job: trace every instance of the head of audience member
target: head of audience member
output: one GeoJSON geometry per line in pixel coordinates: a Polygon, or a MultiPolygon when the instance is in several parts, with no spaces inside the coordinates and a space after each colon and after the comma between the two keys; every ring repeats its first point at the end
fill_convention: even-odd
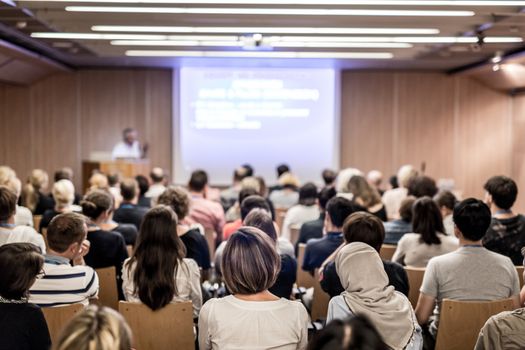
{"type": "Polygon", "coordinates": [[[482,201],[473,198],[469,198],[462,201],[455,206],[453,212],[453,220],[455,224],[455,235],[462,241],[479,243],[479,245],[491,223],[491,213],[489,207],[482,201]]]}
{"type": "Polygon", "coordinates": [[[425,197],[423,196],[433,197],[437,194],[438,190],[435,180],[430,177],[423,175],[414,176],[409,179],[407,186],[408,194],[418,198],[425,197]]]}
{"type": "Polygon", "coordinates": [[[73,170],[69,167],[63,167],[55,172],[54,175],[54,182],[57,182],[64,179],[66,180],[73,181],[73,170]]]}
{"type": "Polygon", "coordinates": [[[31,173],[27,181],[22,190],[22,194],[21,198],[22,205],[28,208],[33,212],[34,212],[38,203],[39,197],[41,193],[47,189],[49,182],[48,174],[44,170],[38,169],[34,169],[31,173]]]}
{"type": "Polygon", "coordinates": [[[110,218],[113,207],[113,198],[111,194],[105,191],[101,190],[94,190],[85,195],[83,199],[80,204],[82,208],[82,213],[87,217],[93,222],[98,224],[106,222],[110,218]]]}
{"type": "Polygon", "coordinates": [[[315,335],[308,345],[307,350],[387,350],[388,346],[385,344],[376,328],[366,316],[359,314],[342,320],[338,319],[334,319],[319,332],[315,335]]]}
{"type": "Polygon", "coordinates": [[[324,182],[325,186],[333,186],[337,177],[337,172],[331,169],[324,169],[321,174],[324,182]]]}
{"type": "Polygon", "coordinates": [[[197,170],[192,172],[188,185],[189,191],[195,193],[204,194],[206,191],[208,184],[208,176],[206,172],[202,170],[197,170]]]}
{"type": "Polygon", "coordinates": [[[250,176],[249,177],[245,177],[241,182],[240,184],[241,186],[241,190],[243,189],[250,188],[254,189],[257,193],[260,193],[260,183],[257,179],[256,177],[250,176]]]}
{"type": "Polygon", "coordinates": [[[138,183],[135,179],[131,178],[127,178],[122,180],[120,185],[121,191],[121,195],[123,199],[123,203],[129,203],[136,204],[138,200],[139,194],[139,187],[138,183]]]}
{"type": "Polygon", "coordinates": [[[350,179],[354,176],[362,176],[363,174],[359,169],[353,168],[348,168],[341,170],[338,174],[336,180],[336,189],[338,193],[350,193],[348,186],[350,179]]]}
{"type": "Polygon", "coordinates": [[[389,179],[389,185],[391,189],[394,189],[399,187],[398,180],[396,175],[391,175],[389,179]]]}
{"type": "Polygon", "coordinates": [[[298,201],[300,205],[308,206],[312,206],[316,204],[317,202],[318,193],[316,185],[310,182],[309,182],[300,187],[299,192],[299,201],[298,201]]]}
{"type": "Polygon", "coordinates": [[[512,207],[517,198],[518,190],[517,185],[513,179],[505,176],[493,176],[485,183],[484,188],[486,192],[485,195],[485,203],[490,207],[493,214],[499,210],[511,210],[512,207]]]}
{"type": "Polygon", "coordinates": [[[90,187],[89,190],[93,190],[98,189],[107,190],[109,187],[109,183],[108,178],[106,175],[102,173],[96,172],[90,177],[89,182],[90,187]]]}
{"type": "Polygon", "coordinates": [[[457,202],[457,198],[455,196],[451,191],[446,190],[438,193],[434,198],[434,200],[440,209],[443,219],[447,216],[452,214],[455,206],[457,202]]]}
{"type": "Polygon", "coordinates": [[[240,209],[241,215],[241,219],[243,222],[250,212],[254,209],[261,209],[266,211],[270,216],[271,210],[268,203],[265,198],[258,195],[251,195],[242,200],[240,209]]]}
{"type": "Polygon", "coordinates": [[[241,166],[246,169],[246,176],[254,176],[255,173],[254,169],[252,165],[246,163],[241,166]]]}
{"type": "Polygon", "coordinates": [[[163,169],[159,167],[155,167],[151,170],[150,174],[150,178],[153,184],[164,184],[166,179],[166,174],[165,174],[163,169]]]}
{"type": "Polygon", "coordinates": [[[70,180],[64,179],[54,183],[52,190],[53,197],[55,201],[55,210],[60,212],[61,211],[65,211],[69,210],[72,205],[74,201],[75,195],[75,191],[73,183],[70,180]]]}
{"type": "Polygon", "coordinates": [[[17,197],[15,193],[10,189],[6,186],[0,186],[0,223],[4,223],[13,224],[14,222],[14,217],[16,213],[16,209],[17,197]]]}
{"type": "Polygon", "coordinates": [[[343,224],[347,217],[358,210],[356,205],[346,198],[342,197],[334,197],[327,202],[326,209],[326,213],[324,223],[324,228],[326,232],[342,232],[343,224]]]}
{"type": "Polygon", "coordinates": [[[243,222],[243,226],[254,227],[259,229],[263,232],[267,234],[272,240],[272,241],[277,242],[278,236],[274,223],[271,217],[268,212],[263,209],[254,209],[247,215],[243,222]]]}
{"type": "Polygon", "coordinates": [[[365,208],[369,208],[376,205],[381,202],[381,198],[376,188],[372,187],[368,182],[363,176],[356,175],[351,177],[348,184],[348,188],[349,192],[353,194],[354,201],[365,208]]]}
{"type": "Polygon", "coordinates": [[[47,229],[48,254],[60,256],[64,257],[70,260],[74,260],[82,255],[82,244],[87,236],[87,227],[85,218],[80,214],[70,212],[57,215],[51,221],[47,229]]]}
{"type": "Polygon", "coordinates": [[[149,189],[150,185],[148,180],[145,176],[141,175],[138,175],[134,177],[137,182],[139,190],[139,197],[143,197],[145,194],[149,189]]]}
{"type": "Polygon", "coordinates": [[[246,176],[247,178],[247,173],[248,173],[247,169],[241,166],[235,169],[233,175],[233,184],[236,185],[240,183],[246,176]]]}
{"type": "Polygon", "coordinates": [[[385,232],[383,222],[376,216],[366,212],[355,212],[346,219],[343,225],[343,235],[346,243],[360,242],[365,243],[372,247],[379,253],[385,237],[385,232]]]}
{"type": "Polygon", "coordinates": [[[437,234],[445,232],[443,221],[440,210],[435,202],[429,197],[421,197],[415,201],[412,209],[413,213],[412,224],[413,232],[420,234],[420,241],[428,245],[436,244],[440,244],[441,241],[437,234]]]}
{"type": "Polygon", "coordinates": [[[242,227],[229,238],[224,249],[221,264],[223,277],[228,290],[234,295],[254,295],[265,291],[274,285],[281,267],[280,264],[280,258],[275,247],[275,242],[271,239],[269,235],[254,227],[242,227]]]}
{"type": "Polygon", "coordinates": [[[20,180],[16,177],[9,179],[8,182],[4,184],[12,191],[16,194],[18,200],[21,194],[22,185],[20,180]]]}
{"type": "Polygon", "coordinates": [[[94,349],[101,350],[128,350],[132,349],[132,339],[131,330],[122,316],[117,312],[107,307],[95,305],[90,305],[68,323],[61,333],[56,344],[53,346],[53,350],[90,350],[94,349]]]}
{"type": "Polygon", "coordinates": [[[258,191],[255,188],[251,187],[244,187],[239,191],[238,200],[239,205],[242,203],[245,198],[255,195],[258,196],[260,195],[258,191]]]}
{"type": "Polygon", "coordinates": [[[108,185],[110,187],[118,187],[120,182],[120,177],[118,173],[114,173],[107,175],[108,185]]]}
{"type": "Polygon", "coordinates": [[[383,179],[383,175],[380,171],[376,170],[372,170],[368,172],[367,177],[366,177],[369,184],[375,188],[379,190],[379,189],[381,186],[383,179]]]}
{"type": "MultiPolygon", "coordinates": [[[[174,272],[186,254],[186,250],[184,244],[180,239],[177,233],[177,215],[169,206],[159,205],[146,212],[137,239],[135,249],[130,259],[127,263],[129,267],[135,265],[134,275],[129,277],[134,281],[135,293],[143,303],[153,310],[158,310],[169,304],[178,293],[174,277],[174,272]]],[[[131,267],[128,272],[131,273],[131,267]]]]}
{"type": "Polygon", "coordinates": [[[320,192],[319,190],[318,199],[318,200],[320,211],[324,213],[326,210],[326,206],[329,200],[336,196],[337,193],[334,187],[330,186],[326,187],[324,187],[320,192]]]}
{"type": "Polygon", "coordinates": [[[127,144],[131,146],[138,138],[138,133],[136,129],[132,128],[127,128],[123,130],[123,141],[127,144]]]}
{"type": "Polygon", "coordinates": [[[299,180],[296,176],[289,172],[286,172],[279,177],[278,182],[280,186],[284,189],[287,189],[295,191],[299,188],[300,184],[299,180]]]}
{"type": "Polygon", "coordinates": [[[277,174],[277,178],[278,178],[282,177],[280,176],[288,172],[290,172],[290,167],[286,164],[281,164],[277,166],[276,170],[277,174]]]}
{"type": "Polygon", "coordinates": [[[6,185],[11,179],[16,178],[16,173],[13,169],[8,166],[0,166],[0,185],[6,185]]]}
{"type": "Polygon", "coordinates": [[[399,187],[407,188],[410,179],[418,174],[417,172],[412,165],[404,165],[399,168],[396,178],[397,176],[397,182],[399,187]]]}
{"type": "Polygon", "coordinates": [[[34,283],[37,277],[41,273],[44,263],[44,259],[38,247],[30,243],[13,243],[0,246],[0,297],[9,300],[22,300],[28,298],[28,292],[30,288],[34,283]]]}
{"type": "Polygon", "coordinates": [[[268,191],[265,180],[264,179],[262,176],[257,176],[254,178],[258,181],[259,185],[259,194],[263,197],[267,197],[268,193],[268,191]]]}
{"type": "Polygon", "coordinates": [[[189,212],[190,200],[189,196],[187,192],[184,188],[180,187],[169,187],[158,197],[157,202],[158,205],[165,205],[171,207],[176,214],[179,222],[185,219],[189,212]]]}
{"type": "Polygon", "coordinates": [[[411,223],[413,218],[413,208],[412,210],[415,200],[416,202],[416,198],[412,196],[408,196],[401,202],[399,210],[400,219],[406,222],[407,223],[411,223]]]}

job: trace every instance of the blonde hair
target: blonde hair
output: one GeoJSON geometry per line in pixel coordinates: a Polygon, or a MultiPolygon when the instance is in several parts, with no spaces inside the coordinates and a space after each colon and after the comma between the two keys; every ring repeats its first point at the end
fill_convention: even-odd
{"type": "Polygon", "coordinates": [[[369,208],[381,202],[381,198],[377,190],[371,186],[363,176],[356,175],[351,177],[348,183],[348,189],[353,195],[355,199],[360,198],[365,208],[369,208]]]}
{"type": "Polygon", "coordinates": [[[300,182],[298,178],[290,172],[286,172],[280,176],[278,180],[278,183],[282,186],[289,186],[297,188],[300,186],[300,182]]]}
{"type": "Polygon", "coordinates": [[[16,178],[16,174],[14,170],[8,166],[0,166],[0,185],[5,185],[14,178],[16,178]]]}
{"type": "Polygon", "coordinates": [[[104,190],[108,190],[109,188],[109,184],[107,176],[101,173],[95,173],[90,177],[89,182],[90,187],[88,191],[97,190],[99,189],[104,190]]]}
{"type": "Polygon", "coordinates": [[[357,175],[362,176],[363,174],[359,169],[355,168],[348,168],[341,170],[338,174],[336,180],[336,191],[339,193],[350,193],[350,191],[348,187],[349,182],[352,177],[357,175]]]}
{"type": "Polygon", "coordinates": [[[44,189],[48,187],[48,173],[41,169],[34,169],[28,179],[26,185],[22,188],[22,192],[21,199],[22,205],[28,208],[33,212],[38,204],[39,192],[44,189]]]}
{"type": "Polygon", "coordinates": [[[412,165],[404,165],[398,170],[397,177],[399,186],[402,187],[406,188],[410,179],[418,174],[416,170],[414,169],[412,165]]]}
{"type": "Polygon", "coordinates": [[[259,180],[256,179],[258,178],[252,177],[246,177],[242,180],[241,181],[241,189],[251,188],[255,190],[258,193],[260,193],[261,188],[259,180]]]}
{"type": "Polygon", "coordinates": [[[5,185],[17,195],[17,198],[20,197],[21,191],[21,182],[17,177],[13,177],[15,178],[12,178],[5,183],[5,185]]]}
{"type": "Polygon", "coordinates": [[[66,208],[72,205],[74,200],[75,192],[73,183],[69,180],[64,179],[57,182],[53,185],[52,193],[56,203],[56,209],[61,209],[66,208]]]}
{"type": "Polygon", "coordinates": [[[95,305],[90,305],[80,314],[70,321],[68,325],[63,329],[58,340],[53,347],[53,350],[127,350],[131,349],[131,330],[121,315],[109,308],[95,305]]]}

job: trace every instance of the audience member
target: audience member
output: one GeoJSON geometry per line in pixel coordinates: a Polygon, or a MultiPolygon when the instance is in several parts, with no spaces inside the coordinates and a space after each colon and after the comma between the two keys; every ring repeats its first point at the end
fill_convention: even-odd
{"type": "Polygon", "coordinates": [[[54,204],[52,199],[44,193],[47,189],[49,182],[48,174],[44,170],[38,169],[34,169],[22,189],[21,200],[21,205],[31,210],[34,215],[42,215],[47,209],[53,209],[54,204]]]}
{"type": "Polygon", "coordinates": [[[148,179],[144,176],[142,175],[138,175],[134,177],[137,182],[139,190],[139,195],[138,199],[137,204],[140,207],[144,207],[149,209],[152,205],[152,198],[146,196],[146,194],[149,190],[150,187],[148,179]]]}
{"type": "Polygon", "coordinates": [[[350,179],[354,176],[363,176],[363,173],[359,169],[353,168],[346,168],[339,172],[336,180],[336,184],[337,196],[344,197],[350,200],[353,200],[353,195],[350,191],[349,187],[348,187],[350,179]]]}
{"type": "Polygon", "coordinates": [[[239,196],[239,192],[241,191],[241,182],[247,175],[247,169],[243,167],[238,167],[240,168],[235,169],[233,175],[233,181],[232,186],[220,192],[221,199],[221,203],[225,212],[229,209],[234,206],[239,196]]]}
{"type": "Polygon", "coordinates": [[[454,207],[457,202],[456,196],[451,192],[446,190],[438,193],[434,198],[434,200],[440,209],[443,219],[443,223],[446,235],[454,235],[454,224],[452,216],[454,207]]]}
{"type": "Polygon", "coordinates": [[[350,192],[353,196],[353,200],[359,205],[364,207],[369,212],[374,215],[375,215],[383,221],[387,221],[387,217],[385,207],[381,200],[381,198],[378,191],[368,183],[366,179],[362,176],[357,175],[351,177],[348,184],[348,188],[350,192]]]}
{"type": "MultiPolygon", "coordinates": [[[[254,177],[246,177],[240,182],[241,190],[252,189],[256,194],[260,194],[260,182],[254,177]]],[[[229,223],[240,220],[240,202],[237,200],[233,206],[229,208],[225,215],[225,222],[229,223]]]]}
{"type": "MultiPolygon", "coordinates": [[[[343,232],[345,244],[356,242],[361,242],[370,245],[379,253],[382,245],[385,234],[383,225],[380,219],[367,212],[357,212],[349,216],[345,221],[343,227],[343,232]]],[[[344,290],[337,272],[335,262],[334,262],[337,251],[323,263],[322,272],[322,278],[320,282],[322,289],[332,297],[340,295],[344,290]]],[[[382,260],[384,268],[389,280],[388,284],[394,287],[397,291],[402,293],[408,297],[409,287],[408,277],[404,269],[400,264],[390,261],[382,260]]]]}
{"type": "Polygon", "coordinates": [[[410,178],[417,175],[417,171],[413,167],[412,165],[403,165],[399,170],[397,174],[397,181],[399,187],[388,190],[384,193],[382,199],[386,209],[387,213],[387,218],[390,220],[399,219],[399,208],[403,199],[406,198],[408,192],[407,188],[410,178]]]}
{"type": "Polygon", "coordinates": [[[115,212],[113,218],[117,223],[121,223],[132,224],[139,230],[144,216],[147,211],[146,207],[138,206],[139,187],[136,179],[124,179],[121,183],[121,193],[123,200],[119,208],[115,212]]]}
{"type": "Polygon", "coordinates": [[[275,209],[273,203],[269,200],[268,195],[269,195],[269,191],[266,185],[266,183],[263,177],[261,176],[256,176],[255,178],[259,183],[259,195],[263,197],[267,202],[270,208],[272,220],[273,218],[274,222],[276,217],[275,214],[275,209]]]}
{"type": "Polygon", "coordinates": [[[298,203],[299,198],[298,189],[300,185],[299,179],[296,176],[289,172],[285,172],[280,176],[278,181],[280,188],[274,190],[270,192],[269,198],[275,207],[281,209],[287,209],[298,203]]]}
{"type": "Polygon", "coordinates": [[[44,261],[44,275],[36,280],[31,288],[29,301],[43,307],[81,303],[87,306],[90,298],[97,298],[99,284],[97,275],[91,267],[85,265],[83,257],[89,252],[89,243],[86,239],[87,235],[87,226],[83,216],[76,213],[65,213],[57,216],[51,221],[47,231],[47,239],[49,248],[44,261]]]}
{"type": "Polygon", "coordinates": [[[61,333],[57,343],[53,346],[53,350],[128,350],[132,349],[132,339],[131,330],[122,316],[117,312],[109,308],[95,305],[90,305],[81,313],[70,321],[61,333]]]}
{"type": "Polygon", "coordinates": [[[175,213],[169,206],[159,205],[149,210],[145,216],[138,236],[137,243],[132,255],[124,264],[122,273],[124,294],[127,301],[142,302],[154,311],[162,308],[173,301],[177,302],[184,301],[191,301],[193,308],[193,317],[197,319],[202,303],[202,294],[200,282],[200,272],[197,264],[194,260],[184,258],[186,254],[184,245],[177,234],[177,217],[175,213]]]}
{"type": "Polygon", "coordinates": [[[0,349],[5,350],[17,349],[22,350],[48,350],[51,344],[50,336],[45,318],[40,308],[33,304],[28,302],[28,293],[29,289],[37,277],[42,274],[44,259],[37,247],[28,243],[13,243],[0,246],[0,349]]]}
{"type": "Polygon", "coordinates": [[[454,251],[458,246],[458,242],[456,238],[444,234],[443,222],[440,211],[435,202],[429,197],[423,197],[414,201],[412,225],[414,233],[408,233],[402,236],[398,243],[397,248],[391,260],[406,266],[417,267],[425,267],[431,258],[454,251]]]}
{"type": "Polygon", "coordinates": [[[392,175],[391,177],[390,175],[388,186],[389,184],[389,189],[394,189],[399,187],[397,176],[398,175],[392,175]]]}
{"type": "MultiPolygon", "coordinates": [[[[64,167],[54,172],[54,181],[55,183],[61,180],[68,180],[72,182],[73,182],[74,174],[73,170],[69,167],[64,167]]],[[[75,192],[73,204],[78,205],[79,205],[81,200],[82,200],[82,195],[79,193],[75,192]]]]}
{"type": "Polygon", "coordinates": [[[435,180],[427,176],[423,175],[414,176],[409,179],[407,186],[407,195],[417,197],[415,198],[420,198],[425,196],[433,198],[438,192],[438,188],[437,188],[435,180]]]}
{"type": "MultiPolygon", "coordinates": [[[[33,215],[29,209],[25,207],[21,206],[17,204],[15,216],[14,220],[15,225],[20,226],[26,226],[33,227],[34,225],[33,219],[33,215]]],[[[8,187],[11,191],[15,193],[17,197],[17,203],[20,197],[21,193],[21,182],[18,178],[14,177],[9,180],[5,183],[0,183],[0,185],[4,185],[8,187]]]]}
{"type": "Polygon", "coordinates": [[[319,217],[319,208],[317,204],[317,187],[311,182],[302,186],[299,190],[299,195],[298,204],[290,208],[285,215],[282,226],[281,237],[291,241],[291,226],[300,226],[304,223],[315,219],[319,217]]]}
{"type": "Polygon", "coordinates": [[[271,193],[272,192],[277,190],[281,190],[283,189],[283,185],[279,182],[280,177],[284,174],[286,173],[290,173],[291,171],[290,167],[286,164],[279,164],[276,168],[276,173],[278,181],[278,183],[270,188],[269,192],[271,193]]]}
{"type": "Polygon", "coordinates": [[[253,177],[255,173],[255,171],[252,165],[246,163],[242,165],[241,166],[246,169],[246,176],[249,177],[253,177]]]}
{"type": "MultiPolygon", "coordinates": [[[[388,278],[378,252],[368,245],[360,242],[354,242],[345,246],[337,253],[335,261],[338,274],[345,290],[342,294],[331,299],[328,307],[327,322],[336,319],[344,319],[349,316],[362,314],[368,317],[375,326],[389,348],[394,349],[421,349],[423,341],[421,329],[418,325],[410,302],[405,295],[395,291],[393,287],[388,285],[388,278]]],[[[381,227],[378,222],[377,227],[381,227]]]]}
{"type": "Polygon", "coordinates": [[[392,221],[384,222],[385,233],[385,237],[384,244],[390,244],[397,245],[400,239],[407,233],[413,232],[412,227],[412,221],[413,213],[412,208],[416,198],[412,196],[407,196],[401,203],[399,211],[399,217],[401,218],[392,221]]]}
{"type": "Polygon", "coordinates": [[[232,295],[219,299],[211,299],[203,305],[199,319],[199,344],[201,350],[216,348],[224,349],[245,348],[248,343],[251,347],[260,349],[281,348],[305,349],[307,342],[307,330],[309,319],[306,308],[300,303],[279,298],[267,290],[274,285],[280,269],[279,258],[275,248],[275,244],[268,235],[253,227],[243,227],[231,236],[226,245],[222,259],[223,274],[226,285],[232,295]]]}
{"type": "Polygon", "coordinates": [[[20,242],[24,242],[31,243],[40,248],[41,252],[45,253],[46,249],[43,237],[35,231],[32,227],[26,226],[16,226],[14,216],[15,218],[17,195],[5,186],[0,186],[0,246],[11,243],[20,242]]]}
{"type": "Polygon", "coordinates": [[[203,273],[211,268],[209,248],[205,237],[199,230],[198,228],[187,226],[183,221],[188,214],[190,201],[187,193],[182,187],[168,187],[158,198],[157,203],[171,207],[177,216],[177,232],[186,249],[186,258],[194,260],[203,271],[203,273]]]}
{"type": "Polygon", "coordinates": [[[525,246],[525,218],[523,215],[514,213],[512,209],[517,196],[518,190],[516,183],[510,178],[503,176],[494,176],[487,181],[484,187],[486,192],[485,197],[485,201],[490,208],[492,215],[492,221],[483,240],[484,247],[490,250],[504,255],[510,257],[515,265],[521,265],[523,260],[521,253],[521,248],[525,246]]]}
{"type": "Polygon", "coordinates": [[[504,311],[489,318],[481,330],[478,337],[474,350],[519,350],[523,349],[525,342],[525,307],[511,311],[504,311]]]}
{"type": "Polygon", "coordinates": [[[240,215],[240,204],[243,200],[249,196],[254,195],[258,195],[257,190],[252,187],[245,187],[239,192],[238,199],[238,204],[239,218],[231,222],[226,223],[223,228],[222,236],[223,240],[226,240],[235,232],[242,226],[242,219],[240,215]]]}
{"type": "Polygon", "coordinates": [[[108,178],[105,174],[98,172],[94,172],[96,173],[93,173],[88,182],[90,187],[89,186],[88,192],[92,190],[100,189],[103,190],[109,190],[109,182],[108,178]]]}
{"type": "Polygon", "coordinates": [[[56,216],[62,213],[77,211],[73,206],[75,191],[73,183],[69,180],[64,179],[55,182],[53,186],[52,193],[54,200],[55,205],[53,209],[49,209],[45,211],[40,222],[39,232],[42,232],[42,229],[47,228],[51,220],[56,216]]]}
{"type": "Polygon", "coordinates": [[[382,188],[383,175],[380,171],[376,170],[372,170],[370,171],[369,171],[366,178],[368,182],[372,187],[376,189],[380,196],[382,196],[385,192],[382,188]]]}
{"type": "Polygon", "coordinates": [[[167,177],[163,169],[159,167],[156,167],[151,170],[150,175],[151,183],[152,183],[148,190],[145,194],[145,197],[149,198],[153,201],[155,201],[157,197],[161,195],[166,189],[166,183],[167,177]]]}
{"type": "Polygon", "coordinates": [[[108,192],[112,195],[114,204],[114,209],[118,208],[122,202],[122,198],[120,188],[120,177],[118,173],[112,173],[114,174],[109,174],[107,177],[109,187],[108,192]]]}
{"type": "Polygon", "coordinates": [[[439,321],[440,306],[443,299],[488,301],[509,298],[514,300],[516,309],[520,305],[519,296],[519,279],[514,265],[510,259],[506,257],[483,248],[482,241],[491,220],[489,208],[481,201],[471,198],[463,201],[454,208],[453,218],[455,225],[455,234],[459,240],[460,248],[453,252],[433,258],[429,262],[425,272],[416,309],[417,319],[421,325],[425,325],[430,321],[429,331],[434,338],[437,334],[439,321]]]}
{"type": "Polygon", "coordinates": [[[321,174],[322,176],[325,187],[330,187],[334,186],[337,176],[337,172],[331,169],[324,169],[321,174]]]}
{"type": "Polygon", "coordinates": [[[0,185],[5,185],[11,180],[17,177],[16,174],[16,173],[11,167],[2,165],[0,167],[0,185]]]}

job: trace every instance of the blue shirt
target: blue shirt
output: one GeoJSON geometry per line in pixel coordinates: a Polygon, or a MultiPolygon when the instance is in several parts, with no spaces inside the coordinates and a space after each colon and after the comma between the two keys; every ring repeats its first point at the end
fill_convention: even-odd
{"type": "Polygon", "coordinates": [[[341,232],[328,232],[324,237],[317,239],[310,239],[307,243],[305,250],[304,261],[303,259],[302,269],[306,271],[313,271],[317,268],[319,268],[326,259],[343,243],[343,236],[341,232]]]}
{"type": "Polygon", "coordinates": [[[385,236],[384,243],[389,244],[397,245],[397,244],[404,234],[412,232],[412,227],[411,223],[400,219],[384,223],[385,232],[385,236]]]}

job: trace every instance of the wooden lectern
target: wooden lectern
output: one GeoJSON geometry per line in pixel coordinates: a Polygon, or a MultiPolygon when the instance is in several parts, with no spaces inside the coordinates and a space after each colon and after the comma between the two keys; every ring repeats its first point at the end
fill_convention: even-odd
{"type": "Polygon", "coordinates": [[[83,186],[86,191],[89,187],[89,179],[95,170],[97,170],[105,174],[113,174],[117,173],[122,177],[134,177],[137,175],[141,175],[148,176],[150,169],[149,160],[145,159],[138,160],[123,160],[101,161],[82,161],[82,176],[83,186]]]}

